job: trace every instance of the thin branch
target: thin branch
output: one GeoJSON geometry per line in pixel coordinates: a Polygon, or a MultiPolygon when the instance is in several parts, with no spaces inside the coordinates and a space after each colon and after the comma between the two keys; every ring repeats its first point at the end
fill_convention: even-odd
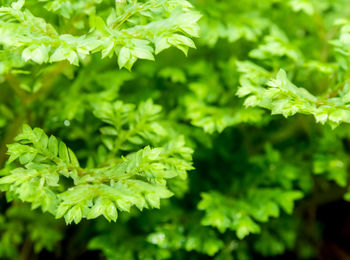
{"type": "Polygon", "coordinates": [[[61,62],[56,64],[51,71],[46,74],[42,77],[42,88],[37,93],[33,94],[28,94],[20,88],[20,83],[18,79],[14,75],[9,73],[5,75],[5,77],[10,86],[18,96],[22,103],[25,107],[26,113],[26,118],[23,118],[23,116],[17,115],[17,117],[7,129],[5,136],[2,141],[0,145],[0,167],[2,167],[5,162],[7,158],[6,153],[7,149],[6,145],[12,142],[14,138],[20,130],[23,124],[27,122],[30,117],[31,112],[29,107],[33,103],[39,99],[45,97],[54,83],[56,82],[57,78],[70,64],[67,62],[61,62]]]}

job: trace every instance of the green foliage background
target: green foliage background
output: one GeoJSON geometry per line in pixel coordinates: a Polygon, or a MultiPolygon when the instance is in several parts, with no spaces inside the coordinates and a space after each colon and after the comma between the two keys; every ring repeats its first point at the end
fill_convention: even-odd
{"type": "Polygon", "coordinates": [[[318,206],[341,199],[350,200],[348,177],[350,141],[350,6],[347,0],[190,0],[73,0],[26,0],[12,1],[2,0],[0,10],[0,165],[0,259],[77,259],[91,255],[104,259],[196,259],[239,260],[265,258],[292,253],[296,259],[313,259],[319,255],[319,245],[322,241],[322,227],[315,216],[318,206]]]}

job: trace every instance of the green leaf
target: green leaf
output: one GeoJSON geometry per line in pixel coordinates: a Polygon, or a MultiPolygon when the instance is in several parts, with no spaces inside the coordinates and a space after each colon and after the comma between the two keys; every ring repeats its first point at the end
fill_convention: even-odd
{"type": "Polygon", "coordinates": [[[131,53],[130,49],[126,47],[122,47],[119,53],[118,58],[118,64],[120,68],[121,68],[125,67],[127,63],[128,63],[131,58],[131,53]]]}
{"type": "Polygon", "coordinates": [[[59,150],[58,148],[59,157],[63,160],[68,163],[69,162],[70,162],[69,154],[68,151],[67,147],[63,142],[59,142],[59,150]]]}

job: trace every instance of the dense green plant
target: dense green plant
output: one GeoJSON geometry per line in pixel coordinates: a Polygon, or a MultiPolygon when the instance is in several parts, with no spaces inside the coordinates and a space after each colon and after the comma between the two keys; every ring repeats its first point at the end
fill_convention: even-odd
{"type": "Polygon", "coordinates": [[[78,259],[91,250],[108,259],[252,259],[280,255],[290,251],[300,260],[316,257],[321,233],[315,217],[315,209],[323,203],[344,198],[350,200],[348,177],[350,134],[350,42],[350,7],[346,0],[228,0],[224,1],[204,0],[36,0],[18,1],[2,0],[0,10],[0,194],[0,259],[78,259]]]}

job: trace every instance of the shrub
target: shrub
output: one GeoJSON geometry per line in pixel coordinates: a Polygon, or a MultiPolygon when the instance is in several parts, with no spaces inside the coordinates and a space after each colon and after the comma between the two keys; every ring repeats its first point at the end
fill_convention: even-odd
{"type": "Polygon", "coordinates": [[[103,257],[109,259],[254,259],[291,253],[297,259],[309,259],[317,256],[323,234],[315,212],[327,202],[350,198],[348,187],[350,100],[350,10],[346,0],[239,0],[216,1],[158,0],[20,0],[16,1],[2,0],[0,10],[0,186],[1,192],[0,231],[0,257],[4,259],[77,259],[91,257],[103,257]]]}

